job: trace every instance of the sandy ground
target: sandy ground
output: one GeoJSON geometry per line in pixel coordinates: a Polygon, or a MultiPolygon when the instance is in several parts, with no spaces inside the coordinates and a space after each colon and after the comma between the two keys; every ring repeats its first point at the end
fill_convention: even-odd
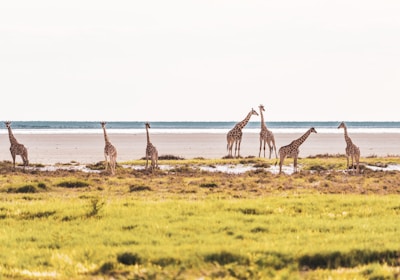
{"type": "MultiPolygon", "coordinates": [[[[72,161],[82,163],[94,163],[104,160],[104,138],[102,134],[20,134],[15,134],[16,139],[28,148],[30,163],[54,164],[59,163],[68,163],[72,161]]],[[[151,134],[151,141],[157,148],[160,155],[173,155],[182,157],[187,159],[199,157],[208,158],[221,158],[227,155],[226,142],[226,134],[208,134],[204,133],[192,134],[151,134]]],[[[362,157],[373,156],[400,156],[400,134],[395,133],[373,134],[356,133],[350,136],[354,143],[360,147],[362,157]]],[[[322,154],[345,154],[345,144],[343,134],[337,133],[327,134],[321,133],[319,134],[311,134],[307,140],[300,146],[300,157],[304,157],[322,154]]],[[[118,153],[117,161],[121,162],[138,159],[145,155],[146,139],[146,134],[115,134],[109,133],[109,139],[117,149],[118,153]]],[[[243,135],[241,147],[241,156],[258,156],[259,150],[259,135],[255,133],[248,133],[243,135]]],[[[0,160],[11,160],[11,156],[9,151],[10,143],[7,135],[0,135],[0,160]]],[[[282,146],[287,145],[302,134],[290,134],[280,133],[275,135],[277,150],[282,146]]],[[[19,156],[16,162],[22,162],[19,156]]]]}

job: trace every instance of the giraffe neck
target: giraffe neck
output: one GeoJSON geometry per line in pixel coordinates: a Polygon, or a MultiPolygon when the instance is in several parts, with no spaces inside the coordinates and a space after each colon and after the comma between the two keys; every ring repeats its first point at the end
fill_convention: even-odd
{"type": "Polygon", "coordinates": [[[249,112],[245,119],[238,123],[238,124],[235,126],[241,130],[246,126],[250,119],[252,114],[252,112],[249,112]]]}
{"type": "Polygon", "coordinates": [[[298,147],[306,140],[311,133],[311,129],[309,129],[306,133],[299,138],[295,140],[294,140],[293,144],[297,146],[298,147]]]}
{"type": "Polygon", "coordinates": [[[14,144],[18,144],[18,142],[14,136],[12,132],[11,127],[8,127],[8,130],[10,143],[14,144]]]}
{"type": "Polygon", "coordinates": [[[110,142],[109,141],[108,136],[106,130],[106,129],[103,125],[104,138],[106,143],[110,142]]]}
{"type": "Polygon", "coordinates": [[[345,127],[344,125],[344,137],[347,144],[347,145],[351,145],[352,143],[352,141],[348,134],[347,129],[346,125],[345,127]]]}
{"type": "Polygon", "coordinates": [[[261,123],[261,129],[266,129],[266,125],[264,121],[263,111],[261,110],[260,109],[261,123]]]}
{"type": "Polygon", "coordinates": [[[148,145],[150,142],[150,140],[148,128],[146,125],[146,129],[147,141],[148,145]]]}

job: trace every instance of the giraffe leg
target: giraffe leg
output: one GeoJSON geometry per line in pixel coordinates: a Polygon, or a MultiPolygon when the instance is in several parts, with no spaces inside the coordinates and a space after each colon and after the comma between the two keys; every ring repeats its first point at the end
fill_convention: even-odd
{"type": "Polygon", "coordinates": [[[23,162],[23,170],[25,170],[26,165],[27,167],[26,161],[27,161],[24,155],[21,155],[21,158],[23,162]]]}
{"type": "Polygon", "coordinates": [[[278,158],[277,153],[276,147],[274,139],[272,139],[273,149],[274,147],[276,159],[278,158]]]}
{"type": "Polygon", "coordinates": [[[285,155],[280,155],[279,168],[279,174],[283,173],[282,172],[282,167],[285,157],[285,155]]]}
{"type": "Polygon", "coordinates": [[[16,156],[13,152],[12,154],[13,164],[13,170],[15,170],[15,164],[16,156]]]}
{"type": "Polygon", "coordinates": [[[352,154],[351,157],[351,166],[352,172],[354,175],[355,170],[354,172],[354,154],[352,154]]]}
{"type": "Polygon", "coordinates": [[[235,141],[234,155],[234,157],[236,157],[237,151],[237,141],[235,141]]]}
{"type": "Polygon", "coordinates": [[[295,174],[297,171],[297,160],[298,158],[296,154],[294,157],[294,163],[293,164],[294,170],[293,170],[295,174]]]}
{"type": "Polygon", "coordinates": [[[268,141],[269,155],[269,159],[271,159],[271,157],[272,149],[273,149],[271,145],[270,141],[268,141]]]}
{"type": "Polygon", "coordinates": [[[108,169],[108,158],[106,153],[104,154],[105,160],[105,171],[109,170],[108,169]]]}
{"type": "Polygon", "coordinates": [[[260,136],[260,140],[259,153],[259,158],[261,154],[262,144],[262,139],[260,136]]]}
{"type": "Polygon", "coordinates": [[[26,147],[25,149],[24,147],[23,152],[21,156],[23,161],[24,167],[29,165],[28,154],[26,147]]]}
{"type": "Polygon", "coordinates": [[[228,137],[227,140],[227,145],[228,157],[232,157],[232,152],[234,141],[231,137],[228,137]]]}
{"type": "Polygon", "coordinates": [[[240,151],[241,139],[239,139],[238,144],[238,156],[236,157],[240,158],[241,156],[240,155],[240,151]]]}
{"type": "Polygon", "coordinates": [[[266,152],[265,154],[266,148],[266,141],[264,140],[263,150],[264,154],[264,159],[266,156],[266,152]]]}
{"type": "Polygon", "coordinates": [[[116,156],[112,156],[112,158],[110,160],[110,164],[111,174],[113,175],[115,174],[116,164],[116,156]]]}
{"type": "Polygon", "coordinates": [[[148,155],[146,152],[146,163],[145,168],[147,171],[148,167],[148,155]]]}

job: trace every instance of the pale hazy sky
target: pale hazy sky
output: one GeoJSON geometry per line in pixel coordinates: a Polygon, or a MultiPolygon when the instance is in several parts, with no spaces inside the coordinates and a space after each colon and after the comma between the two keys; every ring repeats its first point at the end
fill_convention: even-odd
{"type": "Polygon", "coordinates": [[[221,1],[216,0],[102,1],[53,1],[15,1],[0,2],[0,93],[1,97],[0,120],[24,120],[189,121],[240,121],[254,107],[264,103],[266,121],[324,120],[341,121],[383,120],[400,121],[398,98],[400,91],[400,1],[337,0],[333,1],[315,0],[269,1],[265,0],[221,1]]]}

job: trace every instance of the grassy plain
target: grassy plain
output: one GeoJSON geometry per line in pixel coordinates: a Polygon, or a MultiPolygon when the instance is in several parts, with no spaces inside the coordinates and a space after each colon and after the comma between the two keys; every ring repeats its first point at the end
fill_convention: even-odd
{"type": "MultiPolygon", "coordinates": [[[[264,170],[275,160],[253,159],[206,159],[163,161],[170,169],[151,172],[119,166],[115,177],[104,173],[88,173],[77,171],[11,171],[9,162],[0,163],[0,278],[41,279],[237,279],[399,279],[400,273],[400,171],[372,171],[364,167],[362,175],[350,175],[341,171],[346,163],[343,157],[321,157],[301,159],[301,172],[293,175],[276,175],[264,170]],[[203,171],[198,166],[214,167],[219,164],[256,166],[255,170],[239,174],[203,171]]],[[[364,165],[400,164],[400,159],[395,157],[361,159],[364,165]]],[[[144,165],[144,160],[125,164],[144,165]]],[[[102,170],[102,164],[91,166],[102,170]]]]}

